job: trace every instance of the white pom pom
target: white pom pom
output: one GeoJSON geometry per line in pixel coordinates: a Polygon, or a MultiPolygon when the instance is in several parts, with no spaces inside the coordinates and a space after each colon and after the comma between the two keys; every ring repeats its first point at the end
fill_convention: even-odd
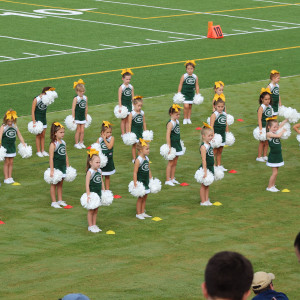
{"type": "Polygon", "coordinates": [[[149,186],[151,193],[157,193],[161,191],[162,186],[161,181],[157,178],[151,178],[149,181],[149,186]]]}
{"type": "Polygon", "coordinates": [[[85,126],[85,128],[87,128],[91,125],[92,121],[92,117],[88,114],[87,114],[85,126]]]}
{"type": "Polygon", "coordinates": [[[300,117],[300,115],[297,111],[297,110],[290,107],[288,107],[284,112],[284,117],[286,120],[287,118],[290,123],[294,123],[298,122],[298,121],[300,117]]]}
{"type": "Polygon", "coordinates": [[[42,102],[46,105],[48,106],[49,105],[53,103],[58,96],[56,92],[54,91],[47,91],[45,95],[42,96],[42,102]]]}
{"type": "Polygon", "coordinates": [[[74,131],[77,129],[77,124],[75,122],[73,117],[71,116],[73,115],[68,115],[65,119],[64,121],[66,126],[69,130],[74,131]]]}
{"type": "Polygon", "coordinates": [[[152,141],[153,139],[153,131],[151,130],[147,130],[143,131],[143,139],[145,140],[152,141]]]}
{"type": "Polygon", "coordinates": [[[33,121],[32,121],[28,123],[28,131],[33,134],[36,135],[40,134],[42,133],[44,129],[43,127],[43,123],[41,121],[37,121],[35,124],[35,126],[33,126],[33,121]]]}
{"type": "Polygon", "coordinates": [[[94,209],[98,208],[101,204],[100,202],[100,198],[98,194],[93,192],[91,192],[89,197],[89,201],[87,201],[87,197],[88,198],[86,193],[83,194],[80,199],[81,205],[88,210],[94,209]]]}
{"type": "Polygon", "coordinates": [[[100,144],[96,142],[97,143],[93,143],[91,146],[91,149],[94,149],[100,153],[102,153],[102,150],[100,144]]]}
{"type": "Polygon", "coordinates": [[[178,93],[176,93],[173,98],[173,102],[176,104],[182,104],[185,100],[185,99],[184,95],[180,92],[178,93]]]}
{"type": "Polygon", "coordinates": [[[164,159],[169,160],[173,160],[176,156],[176,149],[172,147],[171,148],[171,152],[168,145],[166,144],[165,144],[160,147],[160,151],[161,157],[162,155],[164,159]],[[170,150],[170,154],[169,152],[170,150]]]}
{"type": "Polygon", "coordinates": [[[219,134],[215,133],[213,138],[210,143],[213,148],[219,148],[221,146],[222,142],[222,136],[219,134]]]}
{"type": "MultiPolygon", "coordinates": [[[[296,138],[299,143],[300,141],[300,134],[298,134],[296,138]]],[[[1,159],[0,158],[0,160],[1,160],[1,159]]]]}
{"type": "Polygon", "coordinates": [[[116,105],[114,109],[114,113],[116,117],[116,118],[123,119],[127,117],[128,115],[128,111],[127,107],[123,106],[121,106],[121,112],[119,112],[120,108],[119,105],[116,105]]]}
{"type": "Polygon", "coordinates": [[[70,166],[66,168],[66,174],[65,181],[70,182],[74,181],[77,175],[77,173],[76,169],[70,166]]]}
{"type": "Polygon", "coordinates": [[[214,166],[214,177],[215,181],[216,181],[220,180],[224,178],[224,172],[222,168],[223,167],[217,166],[219,167],[214,166]]]}
{"type": "Polygon", "coordinates": [[[231,146],[235,143],[235,139],[234,135],[230,132],[226,132],[226,139],[225,144],[229,146],[231,146]]]}
{"type": "Polygon", "coordinates": [[[253,135],[256,140],[261,141],[266,141],[266,129],[264,128],[262,128],[261,133],[262,131],[261,135],[260,132],[259,127],[256,127],[253,131],[253,135]]]}
{"type": "Polygon", "coordinates": [[[26,144],[25,143],[25,147],[24,145],[20,143],[18,146],[18,152],[21,156],[23,158],[28,158],[32,156],[32,147],[26,144]]]}
{"type": "Polygon", "coordinates": [[[203,103],[204,99],[204,97],[200,94],[195,94],[193,98],[193,104],[194,104],[198,105],[203,103]]]}
{"type": "Polygon", "coordinates": [[[136,134],[132,132],[127,132],[129,133],[126,133],[122,135],[122,139],[125,145],[132,145],[136,143],[137,143],[137,139],[136,134]]]}
{"type": "Polygon", "coordinates": [[[113,197],[113,193],[109,190],[104,190],[103,192],[102,190],[101,197],[101,205],[104,206],[110,206],[112,203],[114,198],[113,197]]]}
{"type": "Polygon", "coordinates": [[[135,188],[134,183],[135,182],[131,181],[128,186],[128,189],[131,194],[135,197],[143,197],[146,193],[145,187],[144,186],[142,182],[137,181],[136,183],[136,187],[135,188]]]}
{"type": "Polygon", "coordinates": [[[287,108],[288,107],[283,106],[285,105],[280,105],[282,106],[279,106],[278,111],[278,115],[282,117],[283,117],[285,112],[287,108]]]}
{"type": "Polygon", "coordinates": [[[180,140],[180,142],[182,149],[183,154],[185,154],[186,150],[186,146],[185,148],[183,140],[180,140]]]}
{"type": "Polygon", "coordinates": [[[0,161],[1,161],[5,160],[5,156],[6,156],[7,149],[2,146],[0,148],[0,161]]]}
{"type": "MultiPolygon", "coordinates": [[[[283,129],[287,130],[282,134],[281,139],[288,139],[289,136],[290,138],[291,132],[291,127],[289,123],[285,123],[282,128],[280,128],[277,132],[277,134],[281,133],[283,129]]],[[[281,123],[280,121],[279,126],[281,123]]]]}
{"type": "Polygon", "coordinates": [[[207,124],[211,125],[210,124],[210,117],[208,117],[207,120],[207,124]]]}
{"type": "Polygon", "coordinates": [[[232,115],[228,114],[227,115],[227,123],[229,126],[233,124],[234,122],[234,117],[232,115]]]}
{"type": "Polygon", "coordinates": [[[107,156],[105,155],[101,152],[99,152],[100,162],[100,168],[104,168],[107,164],[108,160],[107,156]]]}
{"type": "Polygon", "coordinates": [[[60,170],[56,169],[54,169],[54,172],[53,177],[50,177],[50,168],[48,168],[44,173],[44,180],[49,184],[54,184],[54,185],[61,181],[63,176],[63,174],[60,170]]]}
{"type": "Polygon", "coordinates": [[[194,176],[194,177],[198,183],[201,183],[205,185],[206,186],[208,186],[213,183],[214,179],[214,174],[213,176],[212,172],[207,169],[207,175],[204,179],[203,176],[204,176],[204,172],[203,168],[201,168],[197,170],[194,176]]]}

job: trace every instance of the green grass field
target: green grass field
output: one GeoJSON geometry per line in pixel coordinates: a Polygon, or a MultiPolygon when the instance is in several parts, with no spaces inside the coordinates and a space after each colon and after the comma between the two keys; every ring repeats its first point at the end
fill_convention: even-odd
{"type": "Polygon", "coordinates": [[[297,299],[300,289],[297,283],[300,279],[299,265],[293,252],[293,241],[299,229],[299,145],[294,131],[288,140],[282,141],[285,166],[280,169],[276,185],[281,189],[288,188],[290,193],[269,193],[265,192],[271,169],[255,161],[258,145],[251,132],[256,127],[259,89],[268,85],[269,70],[276,69],[281,72],[280,91],[283,104],[300,110],[298,99],[300,81],[299,4],[294,0],[276,2],[244,0],[240,1],[190,1],[186,3],[176,0],[87,1],[28,0],[24,2],[0,0],[0,61],[1,67],[0,88],[2,95],[0,102],[0,117],[11,107],[18,111],[18,125],[26,141],[35,148],[35,137],[27,131],[32,100],[44,86],[55,86],[60,97],[48,109],[48,126],[54,121],[62,121],[69,114],[74,93],[72,82],[81,78],[86,82],[89,110],[94,122],[86,131],[85,144],[89,145],[98,139],[102,120],[108,120],[114,123],[116,175],[112,176],[111,188],[114,194],[122,195],[109,207],[100,207],[97,224],[104,232],[96,235],[87,232],[86,211],[80,205],[79,198],[85,191],[85,151],[74,150],[74,134],[67,130],[65,136],[70,163],[79,173],[74,183],[64,183],[64,200],[75,207],[70,210],[55,210],[50,207],[49,185],[43,181],[43,174],[49,163],[47,158],[38,158],[35,154],[29,159],[15,158],[13,177],[21,186],[1,186],[0,219],[7,224],[0,226],[0,280],[0,299],[57,299],[68,293],[81,292],[93,299],[202,299],[200,287],[206,263],[213,254],[222,250],[231,250],[240,252],[250,259],[256,271],[264,270],[276,274],[275,289],[286,293],[290,299],[297,299]],[[164,219],[158,223],[151,220],[140,221],[135,218],[135,199],[127,192],[127,185],[132,179],[131,149],[121,142],[119,121],[113,116],[113,108],[117,102],[117,90],[121,82],[121,68],[132,67],[134,74],[132,81],[136,93],[145,96],[144,109],[148,128],[154,131],[155,138],[150,147],[151,168],[153,175],[164,181],[166,162],[159,154],[159,148],[165,141],[165,125],[168,120],[168,110],[184,69],[183,62],[188,59],[196,59],[201,93],[205,98],[204,104],[193,108],[192,125],[181,126],[181,136],[187,147],[187,153],[178,161],[177,178],[190,186],[164,187],[160,193],[148,197],[147,212],[164,219]],[[236,121],[230,128],[236,138],[236,144],[224,150],[223,163],[226,168],[238,170],[236,174],[226,174],[224,179],[211,185],[210,199],[224,204],[218,207],[199,207],[199,186],[194,179],[194,174],[201,162],[199,151],[199,131],[195,130],[211,113],[212,86],[215,80],[224,80],[227,112],[234,116],[236,121]],[[206,39],[208,20],[220,25],[226,37],[220,40],[206,39]],[[109,229],[116,231],[116,235],[105,235],[109,229]],[[236,122],[239,117],[245,122],[236,122]]]}

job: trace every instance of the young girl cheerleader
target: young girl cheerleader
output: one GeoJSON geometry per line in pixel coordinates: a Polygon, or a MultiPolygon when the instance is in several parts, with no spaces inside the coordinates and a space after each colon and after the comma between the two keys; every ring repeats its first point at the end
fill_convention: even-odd
{"type": "Polygon", "coordinates": [[[37,156],[41,157],[45,156],[49,156],[49,155],[45,150],[45,135],[47,126],[46,113],[47,109],[47,105],[44,104],[42,100],[42,96],[47,94],[46,93],[46,92],[54,88],[50,87],[44,87],[41,93],[33,99],[31,115],[32,115],[33,126],[35,127],[36,122],[39,121],[43,123],[43,127],[44,129],[41,134],[36,135],[36,140],[37,156]]]}
{"type": "Polygon", "coordinates": [[[65,131],[63,126],[58,122],[54,122],[51,127],[50,140],[51,140],[49,150],[50,177],[53,177],[54,173],[54,169],[58,169],[63,173],[63,177],[61,181],[56,184],[51,184],[50,191],[51,200],[52,200],[51,206],[55,208],[61,208],[61,206],[67,206],[66,202],[62,200],[63,181],[66,176],[66,168],[69,167],[69,163],[66,148],[66,144],[63,139],[65,131]],[[57,193],[58,201],[56,201],[56,189],[57,193]]]}
{"type": "Polygon", "coordinates": [[[135,162],[134,166],[133,179],[134,185],[136,188],[137,181],[142,182],[146,190],[146,194],[142,197],[139,197],[136,204],[136,218],[141,219],[141,220],[152,216],[145,213],[145,209],[147,197],[150,192],[149,183],[149,178],[152,178],[151,170],[150,169],[149,160],[148,156],[150,151],[149,148],[149,144],[144,140],[140,138],[137,144],[138,156],[135,162]]]}
{"type": "Polygon", "coordinates": [[[215,103],[214,101],[214,106],[215,110],[211,116],[210,119],[210,125],[213,129],[214,133],[220,134],[222,137],[222,143],[220,147],[218,148],[214,148],[214,153],[216,160],[216,166],[221,167],[223,171],[228,171],[222,166],[221,165],[221,158],[224,145],[225,147],[226,132],[228,132],[227,118],[227,114],[224,112],[225,102],[225,98],[223,94],[214,99],[216,99],[215,103]]]}
{"type": "Polygon", "coordinates": [[[102,152],[108,159],[107,165],[103,168],[101,169],[102,173],[102,177],[103,175],[105,179],[105,189],[109,191],[110,183],[110,175],[113,175],[115,172],[115,168],[113,158],[113,154],[114,138],[112,135],[112,125],[111,123],[107,121],[103,121],[102,126],[101,132],[101,136],[97,141],[100,145],[102,152]]]}
{"type": "MultiPolygon", "coordinates": [[[[104,183],[103,185],[102,175],[100,167],[100,161],[99,152],[94,149],[90,149],[88,153],[86,170],[86,192],[88,197],[87,201],[89,201],[90,193],[93,192],[98,194],[101,199],[101,194],[104,189],[104,183]]],[[[95,233],[102,231],[96,224],[98,209],[99,208],[93,209],[88,210],[87,221],[88,219],[88,231],[95,233]]]]}
{"type": "MultiPolygon", "coordinates": [[[[272,103],[271,92],[269,88],[266,89],[262,88],[260,94],[259,100],[260,106],[258,109],[257,113],[258,119],[258,123],[260,134],[262,134],[262,130],[266,128],[266,118],[272,117],[272,103]]],[[[268,141],[264,141],[260,141],[259,143],[258,152],[258,156],[255,160],[261,162],[266,162],[267,158],[268,145],[268,141]]]]}
{"type": "Polygon", "coordinates": [[[168,122],[167,124],[166,141],[171,151],[171,147],[175,148],[176,150],[176,155],[174,159],[173,160],[169,160],[168,163],[166,170],[166,178],[165,185],[175,186],[175,184],[180,184],[175,178],[175,174],[177,162],[179,156],[183,155],[183,153],[180,141],[180,129],[179,125],[180,109],[183,108],[176,104],[174,104],[170,107],[169,112],[169,114],[171,118],[168,122]]]}
{"type": "MultiPolygon", "coordinates": [[[[118,94],[118,102],[120,109],[119,108],[119,113],[121,113],[121,106],[125,106],[128,110],[129,114],[132,110],[132,102],[134,98],[134,89],[132,85],[130,83],[133,73],[129,68],[127,69],[123,69],[121,73],[122,77],[123,84],[119,87],[118,94]]],[[[127,132],[128,132],[129,128],[129,124],[128,115],[126,118],[122,119],[121,124],[121,129],[122,135],[127,132]]]]}
{"type": "MultiPolygon", "coordinates": [[[[207,175],[207,170],[211,171],[213,175],[214,173],[214,156],[213,149],[210,144],[210,143],[213,138],[214,133],[213,128],[209,125],[205,123],[201,131],[202,139],[202,143],[200,147],[200,152],[202,160],[202,165],[201,163],[200,168],[202,167],[204,171],[204,175],[203,177],[204,179],[207,175]]],[[[209,186],[207,186],[202,183],[201,185],[200,192],[200,197],[201,201],[200,204],[202,206],[211,206],[212,204],[209,199],[209,186]]]]}
{"type": "MultiPolygon", "coordinates": [[[[212,101],[213,112],[215,111],[215,107],[214,104],[216,100],[217,97],[221,95],[223,95],[225,97],[223,94],[225,84],[221,81],[217,81],[216,83],[215,81],[214,89],[215,95],[212,101]]],[[[225,113],[226,111],[226,106],[225,108],[225,113]]]]}
{"type": "MultiPolygon", "coordinates": [[[[141,110],[143,104],[143,100],[142,96],[135,96],[133,102],[133,109],[129,115],[128,119],[129,125],[129,132],[132,132],[136,134],[137,140],[139,140],[139,138],[142,138],[143,131],[147,130],[146,129],[146,125],[144,112],[145,111],[141,110]]],[[[132,161],[134,164],[136,157],[136,144],[132,144],[132,161]]]]}
{"type": "Polygon", "coordinates": [[[283,129],[279,132],[281,133],[277,133],[278,130],[283,127],[287,120],[282,121],[280,125],[278,125],[278,122],[275,116],[272,118],[267,118],[267,139],[269,144],[270,150],[270,151],[266,165],[270,167],[272,167],[272,174],[270,178],[268,186],[265,190],[272,192],[278,192],[279,190],[275,187],[276,180],[278,173],[278,168],[284,165],[284,162],[282,156],[281,144],[280,139],[283,134],[283,133],[287,130],[283,129]]]}
{"type": "Polygon", "coordinates": [[[279,86],[278,82],[280,81],[280,74],[278,71],[274,70],[273,69],[270,73],[270,78],[271,82],[269,84],[267,88],[269,88],[271,92],[273,113],[274,116],[278,115],[278,107],[282,105],[281,103],[281,99],[279,93],[279,86]]]}
{"type": "Polygon", "coordinates": [[[191,118],[193,99],[195,95],[195,89],[197,94],[199,94],[199,88],[198,77],[194,74],[193,74],[196,64],[194,60],[188,60],[185,64],[186,69],[186,73],[181,77],[180,82],[178,88],[178,93],[182,93],[185,97],[184,106],[184,115],[183,124],[192,124],[191,119],[191,118]]]}
{"type": "Polygon", "coordinates": [[[73,98],[72,111],[72,116],[74,119],[74,121],[77,125],[75,136],[75,143],[74,147],[78,149],[81,149],[86,148],[83,141],[84,137],[84,130],[87,117],[88,107],[88,98],[84,95],[85,91],[85,83],[80,79],[79,78],[78,82],[74,82],[74,84],[73,89],[74,87],[77,94],[77,96],[73,98]]]}
{"type": "Polygon", "coordinates": [[[9,184],[15,183],[12,177],[13,163],[14,158],[16,155],[16,146],[15,144],[17,135],[21,143],[25,146],[24,140],[16,124],[18,119],[16,112],[11,109],[5,113],[3,120],[3,124],[0,128],[0,147],[2,143],[2,146],[7,150],[4,163],[4,183],[9,184]]]}

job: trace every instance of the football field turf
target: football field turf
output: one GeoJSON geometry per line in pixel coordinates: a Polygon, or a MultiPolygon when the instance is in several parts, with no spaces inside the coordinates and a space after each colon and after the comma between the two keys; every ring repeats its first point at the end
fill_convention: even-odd
{"type": "Polygon", "coordinates": [[[81,292],[93,299],[202,299],[200,286],[207,261],[216,251],[231,250],[240,252],[250,259],[256,271],[264,270],[276,274],[275,288],[286,293],[290,299],[297,299],[299,293],[300,269],[293,251],[293,240],[299,230],[299,144],[293,131],[291,138],[282,141],[285,166],[278,171],[277,187],[290,189],[290,193],[267,193],[265,189],[272,169],[255,161],[258,143],[251,134],[257,123],[256,113],[260,88],[267,86],[270,69],[275,69],[281,72],[280,91],[283,104],[299,110],[300,60],[300,4],[296,0],[278,1],[206,1],[152,0],[104,1],[100,0],[72,1],[43,0],[7,1],[0,0],[0,70],[0,118],[11,107],[21,116],[18,125],[27,143],[35,147],[35,137],[27,132],[33,97],[39,94],[44,86],[54,86],[60,96],[48,109],[48,128],[53,121],[62,122],[69,113],[74,93],[73,82],[81,78],[85,81],[92,124],[85,132],[85,144],[89,145],[98,139],[102,119],[114,123],[116,174],[111,177],[112,193],[122,195],[109,207],[100,207],[97,221],[103,233],[95,235],[87,232],[86,212],[79,203],[80,195],[84,193],[86,153],[73,148],[74,133],[67,130],[65,137],[70,164],[78,170],[78,176],[74,183],[64,183],[64,200],[75,207],[70,210],[55,210],[50,207],[49,186],[43,181],[43,172],[48,166],[48,158],[38,158],[35,154],[29,159],[16,158],[13,174],[21,186],[1,186],[0,219],[7,224],[0,226],[1,299],[56,299],[70,292],[81,292]],[[186,154],[179,159],[176,177],[190,186],[163,187],[160,193],[148,196],[147,211],[163,219],[159,223],[151,220],[140,221],[135,218],[135,199],[127,192],[127,185],[132,179],[131,149],[121,142],[119,121],[113,116],[113,109],[117,102],[117,89],[122,82],[120,73],[123,68],[131,67],[134,74],[132,81],[136,94],[143,94],[147,129],[154,130],[154,140],[150,146],[151,169],[154,176],[164,182],[166,161],[159,155],[159,147],[165,143],[165,125],[168,120],[168,112],[181,75],[185,72],[184,63],[187,59],[196,59],[195,74],[199,77],[200,91],[205,99],[204,104],[193,107],[192,125],[181,127],[181,136],[187,148],[186,154]],[[236,174],[225,174],[225,178],[211,186],[210,200],[222,202],[222,206],[200,208],[199,203],[199,186],[194,179],[194,174],[200,164],[199,143],[199,131],[195,130],[211,114],[212,88],[216,80],[225,81],[226,110],[236,118],[230,129],[236,137],[236,144],[224,150],[223,163],[226,168],[238,170],[236,174]],[[219,40],[206,39],[208,21],[222,27],[224,38],[219,40]],[[116,231],[116,235],[104,234],[109,229],[116,231]]]}

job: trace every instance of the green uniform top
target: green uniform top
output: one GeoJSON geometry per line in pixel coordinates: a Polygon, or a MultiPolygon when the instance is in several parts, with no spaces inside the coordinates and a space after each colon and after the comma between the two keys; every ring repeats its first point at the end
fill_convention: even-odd
{"type": "Polygon", "coordinates": [[[132,117],[131,132],[133,132],[136,134],[137,138],[137,139],[142,138],[143,130],[143,121],[144,111],[141,110],[140,113],[138,113],[133,110],[132,112],[131,110],[132,117]]]}
{"type": "MultiPolygon", "coordinates": [[[[207,169],[211,171],[214,175],[214,156],[213,149],[210,144],[202,143],[200,147],[200,155],[201,153],[201,146],[204,145],[206,149],[206,163],[207,169]]],[[[204,166],[201,163],[200,168],[204,166]]]]}
{"type": "Polygon", "coordinates": [[[276,115],[278,114],[279,100],[279,85],[277,84],[270,83],[269,86],[270,86],[270,90],[272,94],[271,96],[272,98],[272,107],[274,111],[274,115],[276,115]]]}
{"type": "Polygon", "coordinates": [[[146,190],[149,190],[149,159],[146,155],[144,160],[141,156],[138,156],[137,159],[138,159],[140,163],[137,175],[137,180],[143,183],[144,186],[146,190]]]}
{"type": "Polygon", "coordinates": [[[47,105],[44,104],[41,97],[37,96],[38,97],[35,97],[37,101],[35,110],[34,115],[35,113],[35,120],[43,123],[43,125],[47,125],[46,114],[47,109],[47,105]]]}
{"type": "Polygon", "coordinates": [[[58,141],[55,141],[54,143],[55,147],[53,160],[54,164],[54,168],[59,170],[64,174],[66,174],[66,144],[62,139],[60,144],[58,141]]]}
{"type": "Polygon", "coordinates": [[[262,127],[265,128],[266,126],[266,118],[272,117],[272,107],[271,105],[267,106],[266,106],[263,104],[261,104],[262,109],[263,107],[262,120],[261,118],[262,123],[262,127]]]}
{"type": "Polygon", "coordinates": [[[270,148],[270,152],[268,158],[268,163],[282,163],[283,161],[282,154],[281,143],[279,138],[270,138],[268,141],[268,143],[270,148]]]}
{"type": "Polygon", "coordinates": [[[225,141],[225,134],[227,123],[227,116],[226,112],[219,113],[216,111],[212,114],[215,114],[216,118],[214,124],[214,132],[220,134],[222,137],[222,143],[226,142],[225,141]]]}
{"type": "Polygon", "coordinates": [[[176,155],[183,155],[182,147],[180,141],[180,131],[179,122],[178,120],[174,121],[173,120],[169,120],[169,121],[167,124],[171,122],[172,124],[172,128],[170,136],[171,143],[171,147],[175,148],[176,150],[176,155]]]}
{"type": "Polygon", "coordinates": [[[90,168],[89,171],[91,174],[89,186],[90,190],[90,192],[93,192],[98,194],[101,199],[102,188],[102,184],[101,169],[97,169],[97,171],[94,170],[90,168]]]}
{"type": "Polygon", "coordinates": [[[76,106],[75,109],[75,120],[80,121],[85,121],[85,115],[87,100],[87,98],[84,94],[83,97],[76,96],[77,100],[76,106]]]}
{"type": "Polygon", "coordinates": [[[121,85],[122,89],[121,100],[121,104],[126,107],[127,107],[129,113],[130,112],[132,111],[132,91],[133,87],[130,83],[126,88],[126,85],[124,84],[121,85]]]}
{"type": "Polygon", "coordinates": [[[195,96],[196,81],[197,77],[195,74],[189,75],[186,72],[184,75],[184,81],[183,81],[181,93],[185,96],[185,100],[193,100],[194,94],[195,96]]]}
{"type": "MultiPolygon", "coordinates": [[[[115,170],[115,168],[113,158],[113,147],[110,149],[109,150],[105,143],[102,137],[100,137],[99,140],[100,145],[102,152],[108,159],[107,165],[103,168],[101,170],[103,171],[103,175],[110,175],[105,173],[107,172],[111,172],[115,170]]],[[[109,137],[106,141],[110,143],[112,137],[109,137]]]]}
{"type": "Polygon", "coordinates": [[[17,127],[15,124],[12,124],[12,126],[6,125],[4,125],[2,139],[2,146],[8,151],[5,153],[10,154],[15,154],[16,152],[16,145],[15,145],[17,133],[18,128],[17,127]]]}

